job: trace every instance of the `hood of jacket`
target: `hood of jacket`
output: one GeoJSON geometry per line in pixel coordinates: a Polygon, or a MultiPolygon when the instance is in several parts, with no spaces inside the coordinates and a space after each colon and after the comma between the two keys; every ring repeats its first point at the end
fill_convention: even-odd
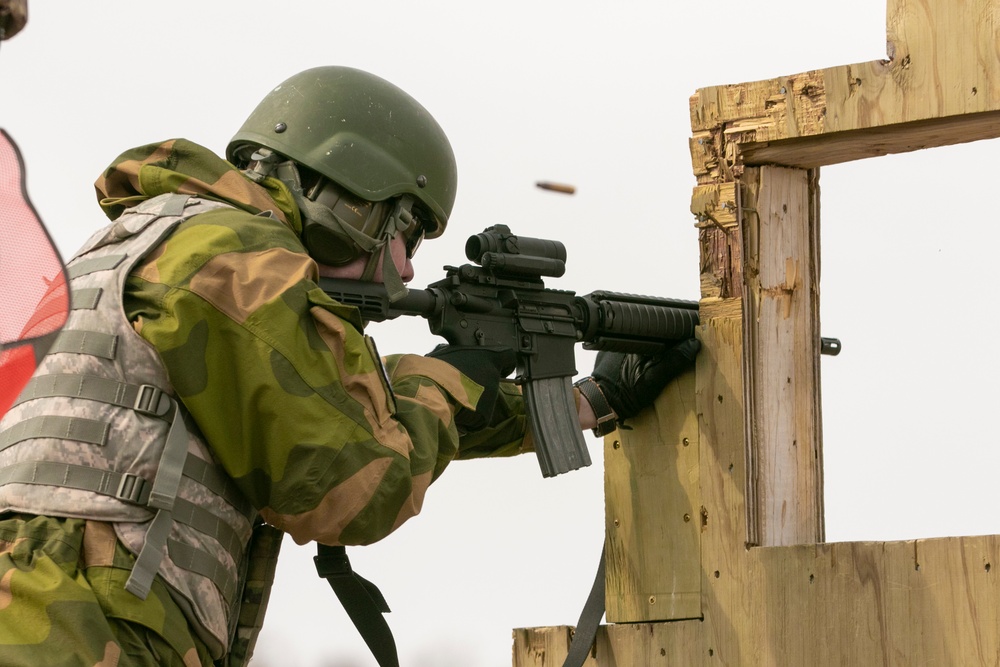
{"type": "Polygon", "coordinates": [[[268,178],[259,184],[252,181],[233,165],[202,146],[184,139],[172,139],[163,142],[145,145],[125,151],[108,166],[95,183],[97,197],[101,207],[111,220],[115,220],[127,209],[147,199],[166,193],[192,194],[227,203],[254,214],[270,210],[297,235],[301,235],[302,228],[301,215],[288,188],[275,178],[268,178]]]}

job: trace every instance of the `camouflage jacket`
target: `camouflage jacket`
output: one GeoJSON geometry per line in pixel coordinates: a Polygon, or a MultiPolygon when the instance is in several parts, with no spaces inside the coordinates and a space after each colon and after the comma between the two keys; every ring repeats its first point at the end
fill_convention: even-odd
{"type": "Polygon", "coordinates": [[[190,622],[216,657],[224,653],[233,632],[228,623],[241,597],[240,570],[257,512],[217,465],[197,429],[177,402],[157,353],[139,337],[123,314],[121,296],[128,274],[183,220],[227,205],[188,195],[167,194],[140,203],[110,226],[94,234],[66,266],[73,301],[66,325],[9,411],[0,422],[0,509],[49,517],[73,517],[114,523],[114,534],[137,558],[124,588],[135,596],[137,610],[148,597],[156,575],[160,575],[186,609],[190,622]]]}
{"type": "MultiPolygon", "coordinates": [[[[315,540],[330,544],[366,544],[382,538],[420,510],[425,490],[453,458],[516,454],[530,448],[520,394],[505,392],[491,427],[459,438],[452,415],[461,407],[474,407],[482,389],[448,364],[413,354],[379,359],[356,310],[333,301],[317,287],[318,269],[299,243],[300,218],[289,192],[280,182],[268,180],[258,186],[208,150],[181,139],[126,151],[96,182],[101,206],[115,223],[97,234],[98,244],[117,243],[120,224],[129,227],[145,207],[156,216],[165,197],[214,204],[170,227],[169,234],[132,268],[120,289],[112,289],[134,331],[149,344],[167,379],[159,383],[179,399],[184,419],[207,449],[202,455],[223,468],[236,493],[272,525],[286,531],[299,543],[315,540]]],[[[194,586],[182,595],[194,626],[210,630],[205,638],[216,657],[224,650],[226,619],[203,613],[221,605],[199,608],[200,595],[194,586]]],[[[136,554],[142,549],[142,534],[130,532],[142,514],[82,516],[115,521],[118,535],[136,554]]],[[[41,503],[16,505],[19,511],[81,517],[80,511],[41,503]]],[[[231,540],[231,564],[242,561],[248,523],[238,524],[239,539],[231,540]]],[[[168,555],[161,572],[176,591],[183,584],[169,573],[173,563],[168,555]]]]}
{"type": "Polygon", "coordinates": [[[297,543],[366,544],[380,540],[420,510],[427,488],[453,459],[516,454],[531,449],[521,395],[507,391],[490,428],[460,438],[452,417],[460,406],[473,407],[482,389],[448,364],[418,355],[393,355],[380,361],[355,309],[333,301],[317,286],[318,268],[300,243],[301,218],[288,190],[274,178],[257,185],[207,150],[183,139],[137,148],[122,154],[95,183],[103,210],[114,220],[127,206],[164,193],[192,194],[233,205],[188,219],[133,272],[125,287],[124,308],[135,329],[157,350],[175,390],[223,467],[267,522],[289,533],[297,543]]]}

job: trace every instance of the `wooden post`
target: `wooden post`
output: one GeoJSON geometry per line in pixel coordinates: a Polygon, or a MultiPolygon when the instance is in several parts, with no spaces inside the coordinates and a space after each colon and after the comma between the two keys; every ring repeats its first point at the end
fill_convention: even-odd
{"type": "MultiPolygon", "coordinates": [[[[699,333],[703,346],[695,371],[693,414],[697,419],[698,475],[661,474],[660,507],[648,510],[658,520],[630,522],[629,530],[612,534],[613,518],[626,514],[643,482],[631,466],[612,461],[607,480],[609,539],[630,571],[608,577],[609,595],[639,601],[644,593],[663,596],[662,582],[681,581],[668,595],[684,602],[685,612],[654,623],[641,603],[622,604],[599,634],[593,659],[598,667],[633,665],[995,665],[1000,654],[1000,535],[891,542],[823,543],[822,456],[819,380],[819,168],[828,164],[1000,136],[1000,0],[889,0],[887,10],[888,58],[761,81],[701,89],[691,98],[691,158],[696,179],[691,208],[698,221],[702,292],[699,333]],[[681,548],[682,559],[664,546],[674,532],[671,502],[689,502],[700,498],[699,549],[681,548]],[[696,560],[700,573],[699,619],[689,620],[690,562],[696,560]]],[[[662,398],[655,415],[638,421],[627,439],[636,456],[663,456],[653,467],[666,472],[680,463],[662,415],[684,422],[692,410],[683,390],[662,398]]],[[[559,667],[558,650],[532,662],[523,650],[553,630],[528,629],[515,646],[515,665],[559,667]]]]}
{"type": "Polygon", "coordinates": [[[744,304],[745,355],[744,378],[749,415],[747,435],[748,544],[774,546],[819,542],[823,540],[822,435],[820,427],[819,330],[818,186],[816,170],[766,166],[746,170],[741,181],[743,194],[738,204],[747,258],[754,258],[743,268],[747,297],[744,304]]]}

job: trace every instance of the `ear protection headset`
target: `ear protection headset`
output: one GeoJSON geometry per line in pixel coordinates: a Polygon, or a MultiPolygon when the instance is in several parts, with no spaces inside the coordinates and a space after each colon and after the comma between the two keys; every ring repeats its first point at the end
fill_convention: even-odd
{"type": "Polygon", "coordinates": [[[380,203],[362,200],[323,176],[313,175],[314,182],[304,191],[300,167],[266,148],[259,148],[250,156],[250,164],[244,173],[257,182],[272,175],[288,186],[303,216],[302,242],[310,256],[318,262],[330,266],[343,266],[368,253],[369,257],[361,280],[371,280],[378,265],[378,257],[382,255],[383,279],[391,300],[400,298],[407,293],[390,254],[390,240],[401,234],[406,243],[407,256],[412,258],[424,235],[422,222],[414,213],[414,198],[406,194],[380,203]]]}

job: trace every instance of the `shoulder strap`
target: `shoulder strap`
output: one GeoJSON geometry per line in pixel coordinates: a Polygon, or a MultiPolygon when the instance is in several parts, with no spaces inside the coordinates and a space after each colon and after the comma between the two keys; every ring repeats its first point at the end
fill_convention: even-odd
{"type": "MultiPolygon", "coordinates": [[[[383,615],[391,611],[379,589],[371,582],[356,574],[352,569],[344,547],[317,544],[317,555],[314,559],[319,576],[327,580],[377,661],[380,667],[398,667],[398,656],[392,633],[383,615]]],[[[591,653],[599,626],[605,612],[606,595],[605,582],[606,562],[605,549],[602,549],[596,577],[580,617],[563,667],[582,667],[591,653]]]]}
{"type": "Polygon", "coordinates": [[[580,617],[563,667],[582,667],[590,653],[595,640],[597,631],[605,611],[606,596],[605,579],[606,547],[602,550],[598,570],[592,588],[580,617]]]}
{"type": "Polygon", "coordinates": [[[317,555],[314,559],[319,576],[327,580],[377,661],[380,667],[398,667],[398,656],[392,633],[383,615],[390,611],[386,602],[378,588],[372,583],[353,572],[344,546],[317,545],[317,555]]]}

